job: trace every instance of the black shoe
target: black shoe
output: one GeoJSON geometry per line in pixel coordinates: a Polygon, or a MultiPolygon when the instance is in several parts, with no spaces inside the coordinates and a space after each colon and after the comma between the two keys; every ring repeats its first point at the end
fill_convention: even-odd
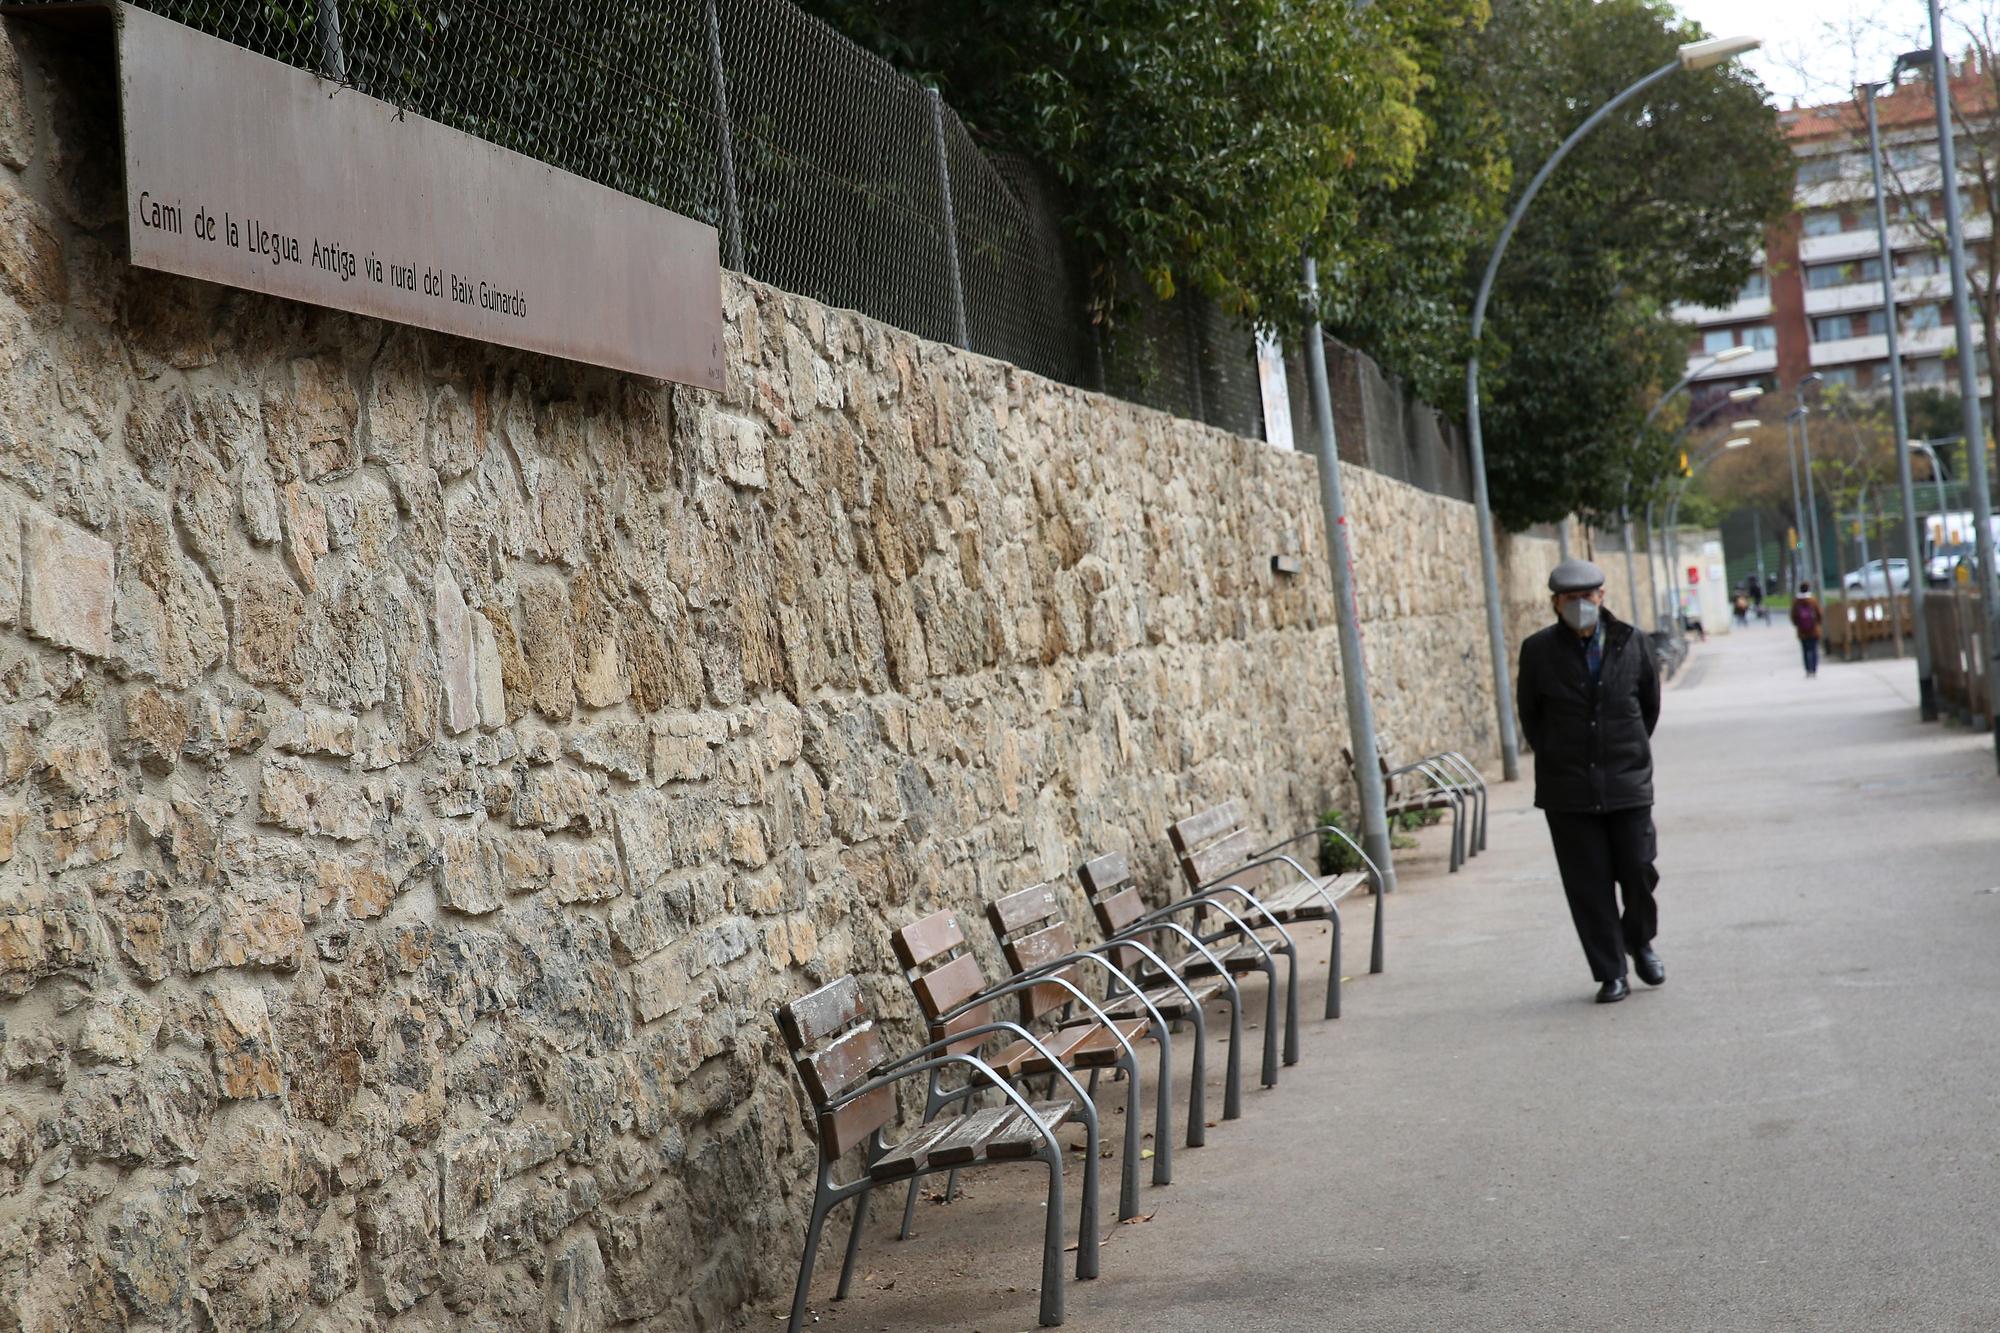
{"type": "Polygon", "coordinates": [[[1632,953],[1634,969],[1641,980],[1650,986],[1656,987],[1664,984],[1666,977],[1664,964],[1649,944],[1632,953]]]}
{"type": "Polygon", "coordinates": [[[1607,1004],[1622,1001],[1630,994],[1629,983],[1622,976],[1603,983],[1596,996],[1596,1003],[1607,1004]]]}

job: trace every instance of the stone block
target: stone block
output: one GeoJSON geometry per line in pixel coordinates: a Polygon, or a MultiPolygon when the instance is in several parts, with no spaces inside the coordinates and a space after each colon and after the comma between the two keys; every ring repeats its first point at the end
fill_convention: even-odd
{"type": "Polygon", "coordinates": [[[89,1006],[77,1049],[81,1056],[99,1062],[136,1066],[152,1051],[162,1024],[162,1015],[159,1009],[141,997],[127,993],[113,993],[101,997],[89,1006]]]}
{"type": "Polygon", "coordinates": [[[477,827],[455,825],[445,828],[440,835],[442,858],[438,887],[439,904],[449,910],[470,915],[481,915],[498,910],[504,902],[504,882],[496,852],[477,827]]]}
{"type": "MultiPolygon", "coordinates": [[[[23,570],[22,504],[10,494],[0,493],[0,625],[14,625],[21,615],[23,570]]],[[[4,118],[4,111],[0,111],[0,118],[4,118]]]]}
{"type": "Polygon", "coordinates": [[[221,987],[206,993],[208,1036],[218,1087],[225,1099],[248,1100],[280,1097],[284,1088],[283,1072],[264,992],[251,986],[221,987]]]}
{"type": "Polygon", "coordinates": [[[571,831],[589,832],[600,826],[603,816],[593,783],[588,774],[559,764],[529,769],[522,775],[512,811],[513,820],[517,825],[542,829],[547,832],[571,831]]]}
{"type": "Polygon", "coordinates": [[[93,657],[107,657],[112,649],[114,572],[112,544],[32,506],[23,517],[21,528],[23,575],[21,619],[31,635],[93,657]]]}
{"type": "Polygon", "coordinates": [[[269,741],[273,748],[295,755],[351,758],[357,753],[358,725],[356,719],[349,715],[311,706],[282,709],[270,730],[269,741]]]}
{"type": "Polygon", "coordinates": [[[306,938],[299,882],[250,882],[233,884],[216,896],[213,906],[188,933],[188,963],[196,973],[228,967],[264,967],[292,971],[300,965],[306,938]]]}
{"type": "Polygon", "coordinates": [[[434,576],[434,618],[437,650],[445,697],[445,723],[455,735],[477,727],[481,723],[478,665],[472,613],[447,569],[440,563],[434,576]]]}
{"type": "Polygon", "coordinates": [[[294,689],[303,677],[298,657],[306,604],[297,587],[287,575],[257,568],[245,574],[239,585],[232,624],[232,661],[242,676],[255,683],[294,689]]]}
{"type": "Polygon", "coordinates": [[[552,885],[557,900],[563,903],[600,902],[622,895],[624,885],[618,858],[606,847],[594,842],[557,841],[550,844],[552,885]]]}
{"type": "Polygon", "coordinates": [[[0,996],[21,996],[43,979],[67,972],[90,973],[100,961],[91,905],[86,896],[68,882],[55,883],[39,872],[24,873],[18,861],[0,869],[0,996]]]}
{"type": "Polygon", "coordinates": [[[166,775],[176,765],[192,733],[193,721],[184,702],[149,686],[142,686],[131,691],[125,699],[126,750],[150,772],[166,775]]]}
{"type": "Polygon", "coordinates": [[[488,728],[504,727],[508,719],[505,695],[505,670],[497,638],[492,624],[483,613],[475,613],[470,621],[472,631],[475,691],[480,724],[488,728]]]}
{"type": "Polygon", "coordinates": [[[441,1279],[437,1183],[425,1174],[421,1178],[394,1180],[363,1200],[357,1212],[365,1280],[372,1297],[382,1310],[394,1313],[407,1310],[435,1290],[441,1279]]]}
{"type": "Polygon", "coordinates": [[[274,758],[265,760],[260,769],[259,804],[261,821],[298,833],[310,833],[343,841],[354,841],[367,837],[376,827],[385,795],[379,779],[362,780],[330,776],[296,758],[274,758]]]}

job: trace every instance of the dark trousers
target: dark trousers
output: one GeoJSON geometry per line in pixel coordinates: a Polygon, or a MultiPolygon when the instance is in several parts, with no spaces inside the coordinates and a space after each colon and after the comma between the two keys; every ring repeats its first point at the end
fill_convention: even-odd
{"type": "Polygon", "coordinates": [[[1654,867],[1656,839],[1650,806],[1603,814],[1545,811],[1564,888],[1578,935],[1594,978],[1601,983],[1626,975],[1625,955],[1648,944],[1658,931],[1654,891],[1659,879],[1654,867]],[[1621,919],[1617,892],[1622,888],[1624,907],[1621,919]]]}
{"type": "Polygon", "coordinates": [[[1808,675],[1816,674],[1820,642],[1818,638],[1808,638],[1800,640],[1805,670],[1808,675]]]}

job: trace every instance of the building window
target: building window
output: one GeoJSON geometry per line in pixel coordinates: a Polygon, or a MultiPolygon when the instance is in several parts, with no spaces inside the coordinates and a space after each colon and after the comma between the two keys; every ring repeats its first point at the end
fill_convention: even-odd
{"type": "Polygon", "coordinates": [[[1940,357],[1928,357],[1911,362],[1908,368],[1907,379],[1908,384],[1913,387],[1924,387],[1941,386],[1946,383],[1945,361],[1940,357]]]}
{"type": "Polygon", "coordinates": [[[1804,235],[1808,237],[1822,237],[1840,234],[1845,229],[1840,211],[1835,209],[1818,209],[1804,212],[1802,223],[1804,235]]]}
{"type": "Polygon", "coordinates": [[[1881,309],[1869,311],[1818,317],[1812,321],[1813,341],[1828,342],[1885,334],[1886,324],[1881,309]]]}
{"type": "Polygon", "coordinates": [[[1824,384],[1828,386],[1838,385],[1851,389],[1858,387],[1858,376],[1856,368],[1852,366],[1829,367],[1819,372],[1824,384]]]}
{"type": "Polygon", "coordinates": [[[1715,355],[1736,345],[1736,335],[1734,329],[1722,328],[1705,330],[1701,342],[1701,350],[1704,355],[1715,355]]]}
{"type": "Polygon", "coordinates": [[[1908,307],[1904,325],[1907,332],[1914,333],[1934,331],[1942,328],[1942,305],[1935,303],[1928,303],[1908,307]]]}
{"type": "Polygon", "coordinates": [[[1945,262],[1942,256],[1930,251],[1921,251],[1899,256],[1896,260],[1896,273],[1899,278],[1932,276],[1945,272],[1945,262]]]}
{"type": "Polygon", "coordinates": [[[1770,292],[1769,278],[1765,272],[1760,270],[1752,275],[1739,291],[1737,298],[1739,302],[1768,299],[1770,292]]]}
{"type": "Polygon", "coordinates": [[[1797,183],[1801,187],[1839,180],[1842,174],[1841,156],[1837,154],[1827,154],[1803,159],[1798,164],[1797,183]]]}
{"type": "Polygon", "coordinates": [[[1815,290],[1860,283],[1871,283],[1880,281],[1881,271],[1879,259],[1872,258],[1836,264],[1820,265],[1806,268],[1808,287],[1815,290]]]}
{"type": "Polygon", "coordinates": [[[1885,154],[1891,168],[1899,171],[1916,169],[1927,166],[1936,166],[1937,154],[1934,146],[1927,143],[1892,145],[1885,154]]]}
{"type": "Polygon", "coordinates": [[[1758,350],[1774,350],[1777,343],[1776,329],[1771,325],[1763,324],[1746,327],[1742,331],[1741,342],[1758,350]]]}

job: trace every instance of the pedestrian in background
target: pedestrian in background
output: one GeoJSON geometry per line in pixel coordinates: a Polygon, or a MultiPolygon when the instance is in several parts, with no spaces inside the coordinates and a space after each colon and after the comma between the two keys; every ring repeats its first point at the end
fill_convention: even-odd
{"type": "Polygon", "coordinates": [[[1560,563],[1548,580],[1556,623],[1528,637],[1521,649],[1517,703],[1522,729],[1535,755],[1535,804],[1545,812],[1573,921],[1603,1004],[1627,998],[1626,955],[1647,985],[1664,984],[1665,968],[1651,944],[1657,932],[1656,855],[1650,738],[1660,714],[1660,675],[1649,638],[1604,610],[1604,573],[1593,562],[1573,559],[1560,563]]]}
{"type": "Polygon", "coordinates": [[[1818,602],[1812,595],[1810,583],[1802,582],[1792,606],[1790,616],[1800,642],[1807,679],[1816,678],[1823,614],[1818,602]]]}
{"type": "Polygon", "coordinates": [[[1752,573],[1747,580],[1747,589],[1754,612],[1761,622],[1768,622],[1768,615],[1764,604],[1765,594],[1762,581],[1758,575],[1752,573]]]}

